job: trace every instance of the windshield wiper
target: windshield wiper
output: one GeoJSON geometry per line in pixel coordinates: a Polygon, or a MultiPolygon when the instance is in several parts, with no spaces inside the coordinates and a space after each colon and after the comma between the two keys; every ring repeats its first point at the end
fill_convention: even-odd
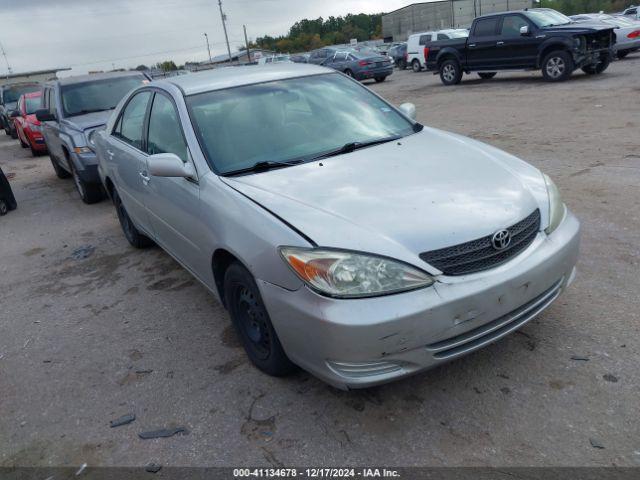
{"type": "Polygon", "coordinates": [[[308,161],[313,161],[352,152],[359,149],[379,144],[391,142],[403,137],[400,135],[394,135],[396,136],[387,137],[379,139],[363,142],[350,142],[345,144],[341,147],[321,154],[310,159],[308,161]]]}
{"type": "Polygon", "coordinates": [[[226,172],[221,175],[226,176],[232,176],[239,175],[247,173],[257,173],[267,171],[273,169],[286,167],[296,165],[302,163],[302,160],[295,160],[287,162],[269,161],[261,161],[254,164],[252,166],[227,172],[226,172]]]}
{"type": "Polygon", "coordinates": [[[102,108],[100,109],[86,109],[71,113],[69,116],[74,116],[83,115],[91,113],[101,112],[104,111],[111,110],[111,108],[104,109],[102,108]]]}

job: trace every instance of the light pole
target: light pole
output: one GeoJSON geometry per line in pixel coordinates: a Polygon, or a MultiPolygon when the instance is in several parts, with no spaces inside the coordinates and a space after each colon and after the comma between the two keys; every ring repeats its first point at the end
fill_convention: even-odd
{"type": "Polygon", "coordinates": [[[207,33],[203,33],[204,37],[205,35],[207,45],[208,55],[210,63],[212,63],[212,60],[210,47],[208,38],[208,34],[207,33]]]}
{"type": "Polygon", "coordinates": [[[223,12],[222,7],[222,0],[218,0],[218,1],[220,12],[223,28],[225,36],[228,53],[229,58],[229,62],[233,61],[232,60],[231,52],[229,42],[226,26],[226,16],[223,12]]]}

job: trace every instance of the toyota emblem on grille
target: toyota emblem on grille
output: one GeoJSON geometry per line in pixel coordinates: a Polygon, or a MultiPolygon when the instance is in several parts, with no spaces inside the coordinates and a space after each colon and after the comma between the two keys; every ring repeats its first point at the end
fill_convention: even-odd
{"type": "Polygon", "coordinates": [[[511,234],[508,229],[503,229],[494,233],[492,237],[492,245],[494,249],[498,250],[502,250],[506,248],[510,245],[511,239],[511,234]]]}

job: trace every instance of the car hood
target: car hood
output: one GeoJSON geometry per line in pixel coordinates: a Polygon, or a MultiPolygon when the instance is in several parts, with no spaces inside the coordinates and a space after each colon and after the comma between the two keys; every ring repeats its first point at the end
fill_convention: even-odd
{"type": "Polygon", "coordinates": [[[467,138],[426,127],[422,132],[393,142],[306,164],[238,177],[221,177],[222,181],[259,204],[301,232],[318,245],[377,253],[420,264],[419,253],[465,242],[485,236],[521,220],[539,207],[544,227],[548,221],[548,197],[544,180],[540,172],[525,162],[492,147],[467,138]]]}
{"type": "Polygon", "coordinates": [[[83,115],[68,117],[63,122],[72,128],[82,131],[95,128],[106,124],[108,120],[113,112],[113,110],[105,110],[107,111],[94,112],[83,115]]]}
{"type": "Polygon", "coordinates": [[[540,29],[546,32],[551,32],[558,31],[568,33],[590,33],[614,29],[614,27],[596,20],[590,20],[588,21],[575,22],[569,24],[546,27],[540,29]]]}

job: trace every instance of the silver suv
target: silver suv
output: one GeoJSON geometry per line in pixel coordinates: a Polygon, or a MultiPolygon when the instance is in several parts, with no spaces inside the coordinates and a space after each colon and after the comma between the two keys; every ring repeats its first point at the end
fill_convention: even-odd
{"type": "Polygon", "coordinates": [[[147,81],[147,77],[139,72],[118,72],[70,77],[46,83],[43,88],[43,108],[36,112],[37,119],[43,123],[43,133],[54,170],[59,178],[73,177],[75,185],[83,201],[89,204],[99,202],[104,196],[97,170],[97,159],[88,141],[89,134],[104,125],[119,102],[129,91],[147,81]]]}

